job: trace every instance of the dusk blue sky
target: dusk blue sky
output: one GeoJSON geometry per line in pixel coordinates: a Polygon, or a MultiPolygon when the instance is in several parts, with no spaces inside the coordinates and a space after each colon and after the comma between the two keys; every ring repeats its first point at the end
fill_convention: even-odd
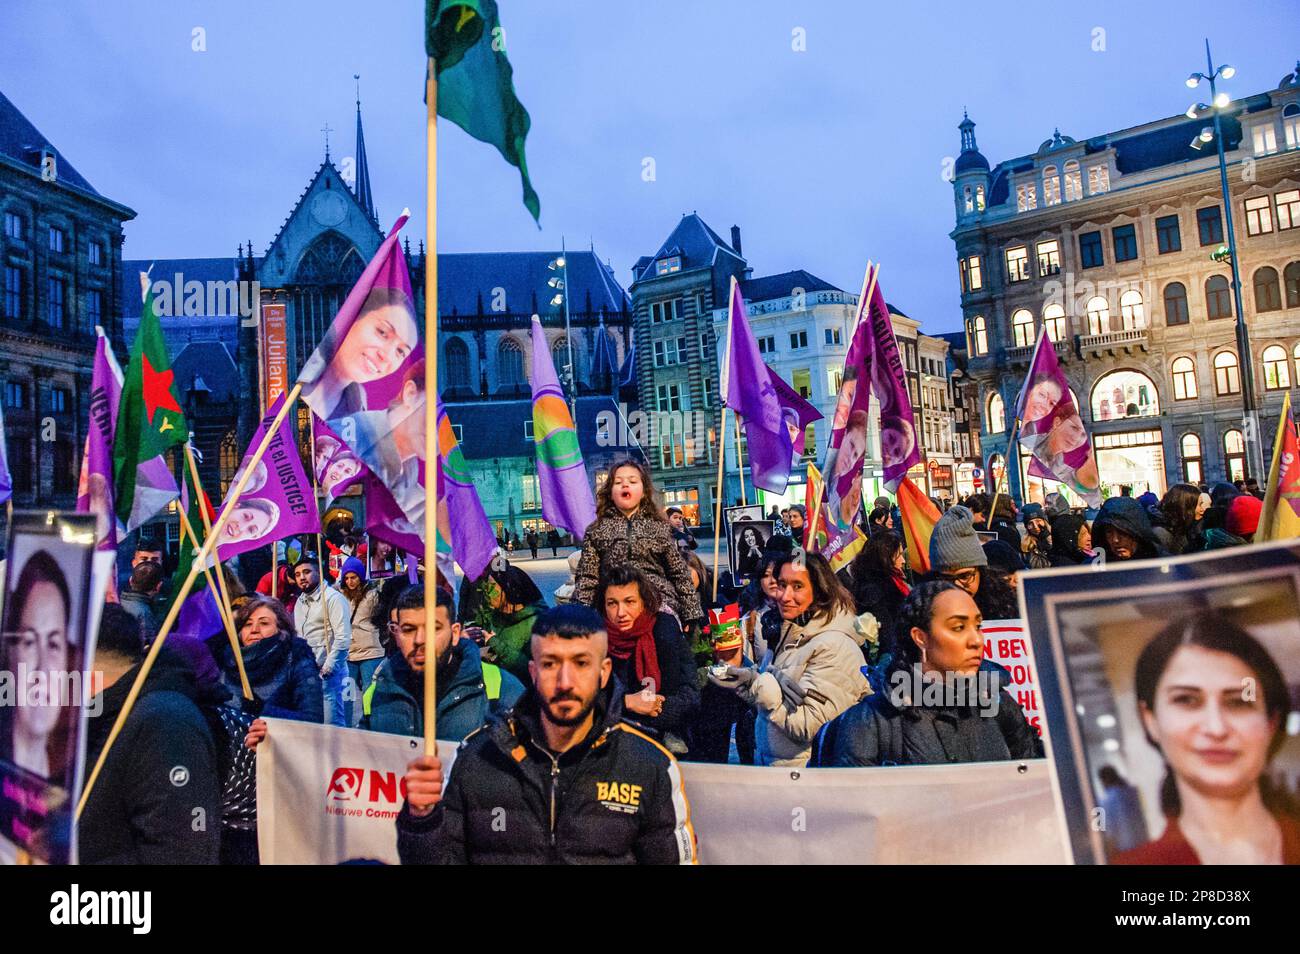
{"type": "MultiPolygon", "coordinates": [[[[492,251],[594,246],[626,287],[636,257],[654,252],[684,212],[696,211],[723,236],[737,223],[756,276],[800,267],[855,292],[868,258],[884,263],[881,280],[890,301],[934,332],[960,327],[951,187],[941,177],[944,158],[957,155],[963,106],[977,123],[978,144],[991,163],[1033,151],[1055,129],[1079,139],[1180,113],[1195,95],[1182,82],[1204,64],[1203,40],[1208,30],[1218,59],[1239,70],[1225,87],[1236,96],[1272,89],[1300,55],[1296,1],[1083,4],[808,2],[761,0],[499,0],[518,93],[533,118],[527,158],[543,207],[540,233],[522,205],[517,173],[491,149],[443,122],[439,163],[439,246],[441,251],[492,251]],[[793,29],[805,30],[807,52],[792,51],[793,29]],[[655,159],[656,180],[642,181],[643,158],[655,159]],[[1094,28],[1104,29],[1105,51],[1094,52],[1094,28]]],[[[354,152],[354,73],[359,73],[372,185],[384,227],[408,204],[413,244],[424,231],[422,0],[124,1],[0,0],[0,88],[100,192],[137,210],[126,229],[128,259],[229,255],[247,238],[263,254],[323,157],[322,126],[329,122],[336,162],[354,152]],[[206,53],[191,50],[193,27],[206,29],[206,53]]]]}

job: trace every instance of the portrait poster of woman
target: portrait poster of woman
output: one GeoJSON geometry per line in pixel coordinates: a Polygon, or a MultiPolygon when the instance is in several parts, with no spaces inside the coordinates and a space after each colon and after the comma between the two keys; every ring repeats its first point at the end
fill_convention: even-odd
{"type": "Polygon", "coordinates": [[[83,673],[87,664],[89,618],[102,601],[109,575],[92,580],[96,519],[93,515],[16,513],[8,546],[0,644],[0,677],[13,697],[0,706],[0,838],[42,862],[65,863],[71,860],[71,808],[83,782],[86,697],[83,673]]]}
{"type": "Polygon", "coordinates": [[[1300,864],[1300,543],[1238,547],[1227,558],[1217,552],[1089,569],[1022,573],[1022,599],[1042,687],[1065,822],[1076,863],[1135,864],[1300,864]]]}
{"type": "Polygon", "coordinates": [[[773,522],[768,520],[754,520],[742,519],[731,524],[729,534],[729,560],[734,579],[748,580],[761,571],[763,551],[773,531],[773,522]]]}

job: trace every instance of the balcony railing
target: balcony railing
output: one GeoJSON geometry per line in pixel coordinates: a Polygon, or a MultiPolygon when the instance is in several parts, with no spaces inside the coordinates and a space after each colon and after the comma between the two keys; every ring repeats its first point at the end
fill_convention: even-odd
{"type": "Polygon", "coordinates": [[[1146,350],[1147,342],[1147,329],[1132,329],[1134,330],[1114,331],[1094,335],[1080,336],[1079,343],[1081,348],[1096,351],[1121,349],[1129,352],[1135,349],[1146,350]]]}

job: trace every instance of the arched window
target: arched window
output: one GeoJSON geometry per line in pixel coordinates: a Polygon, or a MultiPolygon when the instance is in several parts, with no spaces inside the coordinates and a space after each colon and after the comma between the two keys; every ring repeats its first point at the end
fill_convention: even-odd
{"type": "Polygon", "coordinates": [[[1171,369],[1173,380],[1175,400],[1187,400],[1197,398],[1198,392],[1194,361],[1190,357],[1182,356],[1172,362],[1171,369]]]}
{"type": "Polygon", "coordinates": [[[224,498],[229,489],[240,462],[236,433],[233,427],[224,434],[219,449],[219,478],[222,497],[224,498]]]}
{"type": "Polygon", "coordinates": [[[1224,351],[1214,356],[1215,381],[1216,393],[1221,396],[1240,393],[1239,361],[1235,352],[1224,351]]]}
{"type": "Polygon", "coordinates": [[[986,431],[991,434],[998,434],[1006,432],[1005,404],[1000,394],[995,392],[988,398],[987,411],[986,431]]]}
{"type": "Polygon", "coordinates": [[[1282,306],[1278,272],[1273,267],[1265,266],[1255,271],[1253,278],[1255,304],[1257,312],[1280,310],[1282,306]]]}
{"type": "Polygon", "coordinates": [[[1230,429],[1224,433],[1224,444],[1227,478],[1231,482],[1245,479],[1245,450],[1242,432],[1236,429],[1230,429]]]}
{"type": "Polygon", "coordinates": [[[1093,387],[1091,401],[1092,414],[1095,421],[1101,421],[1158,415],[1160,410],[1158,393],[1154,382],[1145,374],[1132,370],[1118,370],[1102,376],[1093,387]]]}
{"type": "Polygon", "coordinates": [[[983,315],[978,315],[971,321],[970,337],[974,355],[986,355],[988,351],[987,324],[983,315]]]}
{"type": "Polygon", "coordinates": [[[1046,306],[1043,312],[1043,319],[1047,334],[1050,340],[1055,343],[1064,340],[1066,336],[1066,317],[1064,308],[1059,304],[1052,303],[1046,306]]]}
{"type": "Polygon", "coordinates": [[[502,387],[520,387],[525,383],[524,370],[524,356],[520,345],[513,337],[502,338],[498,351],[498,374],[499,382],[502,387]]]}
{"type": "Polygon", "coordinates": [[[1212,319],[1220,319],[1233,317],[1230,286],[1227,278],[1221,275],[1215,275],[1206,280],[1205,287],[1207,318],[1212,319]]]}
{"type": "Polygon", "coordinates": [[[1165,314],[1165,321],[1167,326],[1184,325],[1189,322],[1189,315],[1186,288],[1181,282],[1172,282],[1165,287],[1163,295],[1165,314]]]}
{"type": "Polygon", "coordinates": [[[964,188],[964,210],[969,213],[974,211],[974,201],[972,188],[969,185],[964,188]]]}
{"type": "Polygon", "coordinates": [[[1047,207],[1061,203],[1061,187],[1057,167],[1053,165],[1046,165],[1043,169],[1044,202],[1047,207]]]}
{"type": "Polygon", "coordinates": [[[457,337],[452,337],[447,342],[445,346],[446,377],[447,387],[452,389],[459,388],[470,388],[470,365],[468,348],[464,341],[457,337]]]}
{"type": "Polygon", "coordinates": [[[1300,104],[1291,103],[1284,107],[1282,114],[1282,122],[1287,149],[1295,149],[1300,148],[1300,104]]]}
{"type": "Polygon", "coordinates": [[[1293,353],[1293,360],[1294,360],[1297,378],[1300,379],[1300,343],[1298,343],[1294,346],[1293,353]]]}
{"type": "Polygon", "coordinates": [[[976,198],[975,202],[977,211],[984,211],[985,207],[985,190],[983,185],[978,185],[976,188],[976,198]]]}
{"type": "Polygon", "coordinates": [[[1086,308],[1090,335],[1097,335],[1109,333],[1109,306],[1105,297],[1095,296],[1088,301],[1086,308]]]}
{"type": "Polygon", "coordinates": [[[1141,330],[1146,326],[1142,296],[1137,290],[1130,290],[1123,293],[1120,298],[1121,313],[1124,330],[1141,330]]]}
{"type": "Polygon", "coordinates": [[[1300,261],[1290,263],[1285,267],[1283,275],[1284,279],[1286,308],[1300,307],[1300,261]]]}
{"type": "Polygon", "coordinates": [[[1287,390],[1290,386],[1290,373],[1285,349],[1279,345],[1272,345],[1265,348],[1262,355],[1265,389],[1270,390],[1287,390]]]}
{"type": "Polygon", "coordinates": [[[1064,186],[1065,202],[1074,201],[1082,197],[1082,181],[1079,163],[1077,160],[1069,160],[1064,165],[1064,186]]]}
{"type": "Polygon", "coordinates": [[[1019,309],[1012,314],[1011,321],[1014,345],[1016,347],[1031,346],[1034,342],[1034,322],[1032,314],[1028,309],[1019,309]]]}
{"type": "MultiPolygon", "coordinates": [[[[562,382],[565,378],[565,369],[570,365],[570,357],[568,347],[568,339],[564,336],[559,336],[551,346],[551,353],[553,364],[562,382]]],[[[576,379],[578,368],[574,367],[574,374],[576,379]]],[[[575,352],[574,359],[575,366],[578,359],[575,352]]]]}
{"type": "Polygon", "coordinates": [[[1183,462],[1183,477],[1186,482],[1196,485],[1200,484],[1203,478],[1202,457],[1202,450],[1200,437],[1194,433],[1188,433],[1183,436],[1180,443],[1183,462]]]}

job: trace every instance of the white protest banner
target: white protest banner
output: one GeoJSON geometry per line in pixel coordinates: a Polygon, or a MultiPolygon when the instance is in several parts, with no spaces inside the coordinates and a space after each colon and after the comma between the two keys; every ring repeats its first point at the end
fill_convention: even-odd
{"type": "Polygon", "coordinates": [[[1022,619],[985,621],[980,629],[985,637],[984,654],[985,658],[1004,667],[1010,673],[1010,682],[1006,689],[1020,706],[1027,720],[1038,732],[1041,738],[1046,733],[1037,678],[1030,653],[1028,639],[1022,619]]]}
{"type": "MultiPolygon", "coordinates": [[[[959,765],[795,770],[776,768],[680,763],[703,864],[826,864],[1065,863],[1068,858],[1053,800],[1047,760],[959,765]]],[[[263,864],[334,864],[354,858],[396,863],[395,818],[402,804],[401,778],[412,755],[420,751],[418,739],[303,723],[267,719],[270,730],[257,755],[259,844],[263,864]]],[[[450,774],[455,745],[438,743],[445,776],[450,774]]]]}

